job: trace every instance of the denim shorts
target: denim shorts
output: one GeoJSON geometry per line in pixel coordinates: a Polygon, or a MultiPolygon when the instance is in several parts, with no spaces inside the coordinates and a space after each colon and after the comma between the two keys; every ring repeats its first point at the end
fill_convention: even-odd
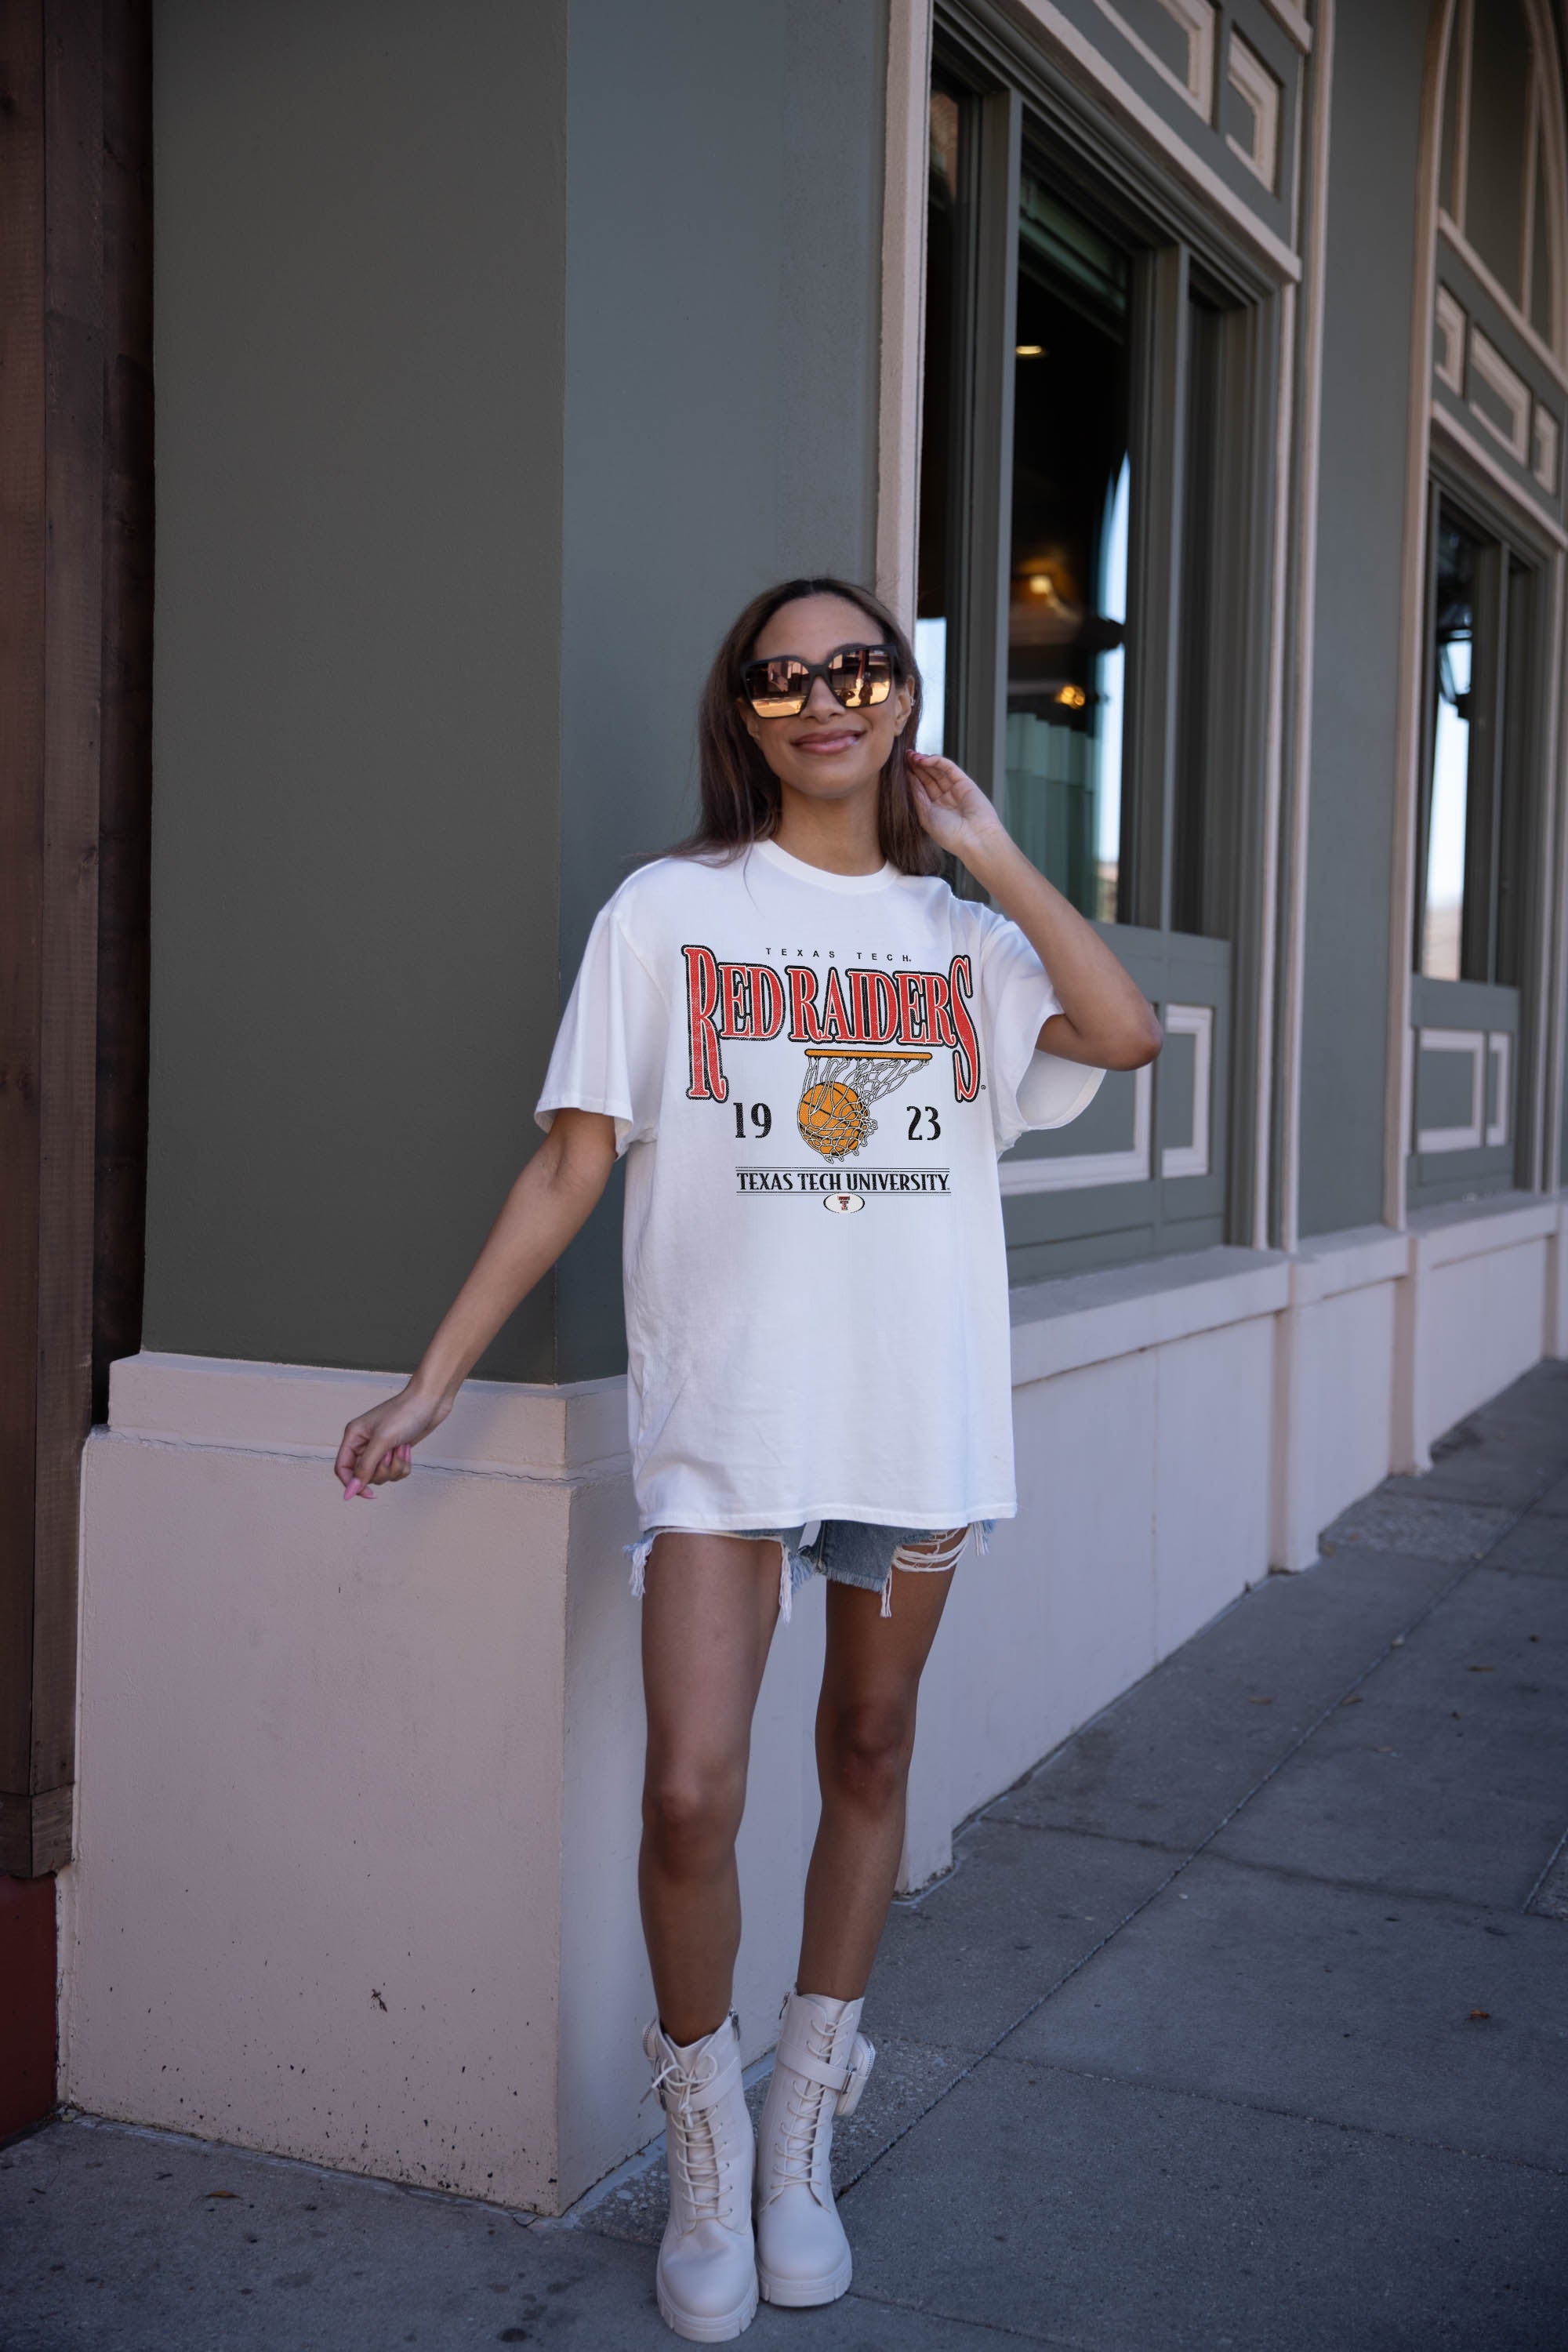
{"type": "MultiPolygon", "coordinates": [[[[941,1572],[953,1566],[966,1541],[970,1528],[964,1527],[960,1541],[935,1559],[922,1559],[905,1551],[949,1530],[830,1519],[793,1527],[716,1531],[748,1539],[778,1542],[781,1551],[779,1607],[784,1620],[791,1619],[793,1593],[816,1573],[829,1580],[881,1592],[881,1614],[890,1616],[893,1570],[941,1572]]],[[[624,1550],[632,1563],[631,1586],[634,1596],[642,1597],[647,1562],[658,1532],[702,1532],[655,1528],[624,1550]]],[[[973,1522],[978,1550],[985,1552],[994,1520],[973,1522]]]]}

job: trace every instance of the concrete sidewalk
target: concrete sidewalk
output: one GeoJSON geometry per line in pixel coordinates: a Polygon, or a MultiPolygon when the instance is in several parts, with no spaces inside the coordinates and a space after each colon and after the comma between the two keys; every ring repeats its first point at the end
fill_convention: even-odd
{"type": "MultiPolygon", "coordinates": [[[[858,2272],[851,2295],[820,2314],[761,2312],[747,2343],[885,2352],[975,2352],[1007,2336],[1090,2352],[1560,2352],[1568,2343],[1568,1377],[1550,1361],[1447,1434],[1429,1474],[1390,1480],[1327,1531],[1314,1569],[1262,1582],[965,1829],[952,1875],[891,1916],[866,2011],[880,2055],[860,2112],[835,2148],[858,2272]]],[[[555,2223],[88,2119],[61,2119],[0,2152],[0,2352],[357,2352],[522,2343],[616,2348],[668,2344],[650,2289],[664,2189],[658,2164],[632,2165],[555,2223]]]]}

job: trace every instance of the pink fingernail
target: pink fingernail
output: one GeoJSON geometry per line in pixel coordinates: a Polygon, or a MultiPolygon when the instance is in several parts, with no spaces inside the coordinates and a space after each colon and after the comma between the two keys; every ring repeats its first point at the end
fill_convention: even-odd
{"type": "Polygon", "coordinates": [[[351,1479],[344,1486],[344,1500],[352,1499],[359,1490],[359,1483],[357,1479],[351,1479]]]}

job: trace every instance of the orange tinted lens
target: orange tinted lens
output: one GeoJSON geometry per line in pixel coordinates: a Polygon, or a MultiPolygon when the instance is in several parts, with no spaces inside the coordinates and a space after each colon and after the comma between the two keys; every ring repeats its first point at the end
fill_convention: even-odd
{"type": "Polygon", "coordinates": [[[852,709],[876,705],[886,699],[890,689],[892,673],[889,656],[884,647],[863,647],[835,655],[828,666],[828,681],[831,690],[845,708],[852,709]]]}
{"type": "Polygon", "coordinates": [[[805,664],[790,656],[760,660],[747,666],[742,676],[747,696],[758,716],[768,718],[797,715],[805,706],[810,678],[805,664]]]}

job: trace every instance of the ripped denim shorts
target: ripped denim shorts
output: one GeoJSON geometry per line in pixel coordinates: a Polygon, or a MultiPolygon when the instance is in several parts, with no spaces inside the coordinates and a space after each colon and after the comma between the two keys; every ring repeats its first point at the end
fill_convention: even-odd
{"type": "MultiPolygon", "coordinates": [[[[778,1542],[781,1554],[779,1607],[784,1621],[791,1621],[793,1592],[817,1572],[828,1580],[880,1591],[882,1616],[890,1616],[893,1570],[939,1572],[952,1569],[964,1548],[972,1528],[967,1525],[934,1555],[911,1549],[948,1529],[911,1528],[832,1518],[791,1528],[713,1530],[744,1539],[778,1542]]],[[[700,1532],[704,1530],[656,1528],[623,1549],[631,1562],[632,1596],[642,1598],[647,1559],[658,1532],[700,1532]]],[[[994,1520],[973,1522],[978,1551],[985,1553],[994,1520]]]]}

